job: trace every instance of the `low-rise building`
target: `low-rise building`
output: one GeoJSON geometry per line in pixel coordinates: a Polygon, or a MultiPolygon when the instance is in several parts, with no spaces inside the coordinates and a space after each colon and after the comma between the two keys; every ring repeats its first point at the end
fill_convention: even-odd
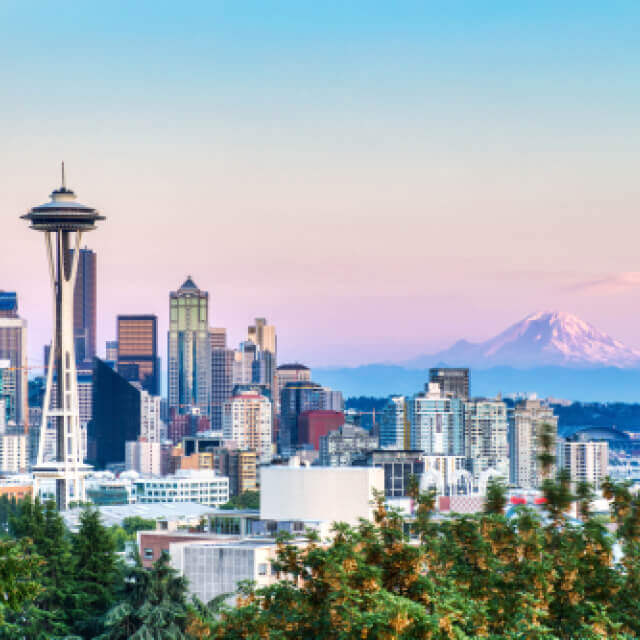
{"type": "Polygon", "coordinates": [[[323,532],[328,533],[332,522],[346,522],[350,524],[357,524],[360,518],[368,519],[372,517],[374,490],[382,492],[384,488],[384,473],[382,469],[363,467],[341,467],[333,468],[321,467],[279,466],[263,467],[261,471],[261,484],[260,517],[264,520],[312,522],[326,523],[326,527],[320,527],[323,532]]]}
{"type": "Polygon", "coordinates": [[[155,478],[141,478],[134,483],[136,499],[137,503],[153,503],[192,502],[212,506],[218,506],[225,503],[229,500],[229,478],[220,476],[209,470],[179,470],[173,475],[155,478]]]}
{"type": "Polygon", "coordinates": [[[234,542],[228,541],[222,542],[208,541],[176,542],[169,545],[172,566],[187,579],[188,591],[203,602],[207,602],[218,596],[225,594],[233,595],[241,581],[252,581],[259,588],[276,582],[281,578],[274,569],[273,564],[277,557],[277,545],[275,541],[241,540],[234,542]]]}
{"type": "Polygon", "coordinates": [[[358,459],[363,457],[370,451],[378,448],[378,439],[365,429],[351,424],[344,424],[338,430],[329,432],[326,436],[320,436],[319,441],[320,445],[319,464],[326,467],[350,466],[358,459]]]}

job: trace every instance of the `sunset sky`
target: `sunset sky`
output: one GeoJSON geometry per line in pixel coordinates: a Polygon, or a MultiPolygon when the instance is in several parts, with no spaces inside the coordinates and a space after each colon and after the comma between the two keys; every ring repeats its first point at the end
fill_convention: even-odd
{"type": "Polygon", "coordinates": [[[535,310],[569,310],[634,347],[640,348],[640,38],[640,2],[625,2],[199,2],[45,2],[1,0],[0,15],[0,288],[19,292],[21,313],[30,321],[30,356],[37,363],[51,331],[51,303],[43,239],[18,217],[59,185],[59,161],[65,160],[69,185],[80,201],[98,207],[108,218],[85,242],[99,253],[99,353],[114,335],[117,313],[157,313],[161,321],[161,350],[165,353],[169,289],[176,289],[189,273],[210,295],[211,325],[228,327],[232,345],[238,342],[255,316],[265,316],[277,326],[281,361],[298,360],[316,366],[402,360],[443,348],[458,339],[484,340],[535,310]]]}

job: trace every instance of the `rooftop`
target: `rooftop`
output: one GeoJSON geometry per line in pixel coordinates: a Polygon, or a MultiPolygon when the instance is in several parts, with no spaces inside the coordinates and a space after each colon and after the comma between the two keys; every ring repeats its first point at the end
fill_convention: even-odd
{"type": "MultiPolygon", "coordinates": [[[[104,526],[121,525],[125,518],[137,516],[147,519],[174,521],[197,521],[202,517],[215,512],[216,510],[201,504],[189,502],[181,503],[151,503],[120,505],[98,506],[97,508],[100,513],[104,526]]],[[[60,513],[69,528],[74,529],[78,527],[82,508],[75,508],[60,513]]]]}

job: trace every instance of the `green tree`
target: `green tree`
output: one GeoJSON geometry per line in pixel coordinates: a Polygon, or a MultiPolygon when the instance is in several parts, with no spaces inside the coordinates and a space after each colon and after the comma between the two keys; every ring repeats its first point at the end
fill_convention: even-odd
{"type": "Polygon", "coordinates": [[[16,614],[22,610],[23,606],[37,595],[40,590],[38,571],[40,563],[39,558],[30,552],[28,541],[24,540],[17,541],[0,541],[0,627],[9,624],[6,619],[6,613],[16,614]]]}
{"type": "Polygon", "coordinates": [[[124,599],[113,607],[106,615],[104,632],[99,637],[103,640],[183,640],[188,638],[186,630],[190,614],[190,608],[187,601],[186,583],[183,578],[179,577],[169,564],[169,555],[163,552],[150,571],[142,567],[138,557],[136,564],[127,573],[125,584],[124,599]]]}
{"type": "Polygon", "coordinates": [[[72,550],[75,587],[73,595],[73,606],[76,631],[88,638],[94,637],[99,630],[100,619],[114,603],[116,586],[119,575],[115,550],[115,542],[109,530],[102,524],[99,512],[94,508],[86,506],[80,517],[80,527],[73,539],[72,550]]]}
{"type": "Polygon", "coordinates": [[[247,490],[240,494],[231,498],[228,502],[221,506],[220,508],[229,510],[236,509],[251,509],[256,510],[260,508],[260,492],[258,491],[247,490]]]}

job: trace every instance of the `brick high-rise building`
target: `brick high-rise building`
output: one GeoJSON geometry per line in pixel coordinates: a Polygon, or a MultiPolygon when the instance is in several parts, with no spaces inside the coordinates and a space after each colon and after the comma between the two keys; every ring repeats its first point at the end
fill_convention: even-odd
{"type": "Polygon", "coordinates": [[[139,382],[144,389],[153,395],[159,395],[160,391],[159,366],[157,343],[157,317],[153,315],[117,315],[117,370],[126,380],[139,382]]]}

